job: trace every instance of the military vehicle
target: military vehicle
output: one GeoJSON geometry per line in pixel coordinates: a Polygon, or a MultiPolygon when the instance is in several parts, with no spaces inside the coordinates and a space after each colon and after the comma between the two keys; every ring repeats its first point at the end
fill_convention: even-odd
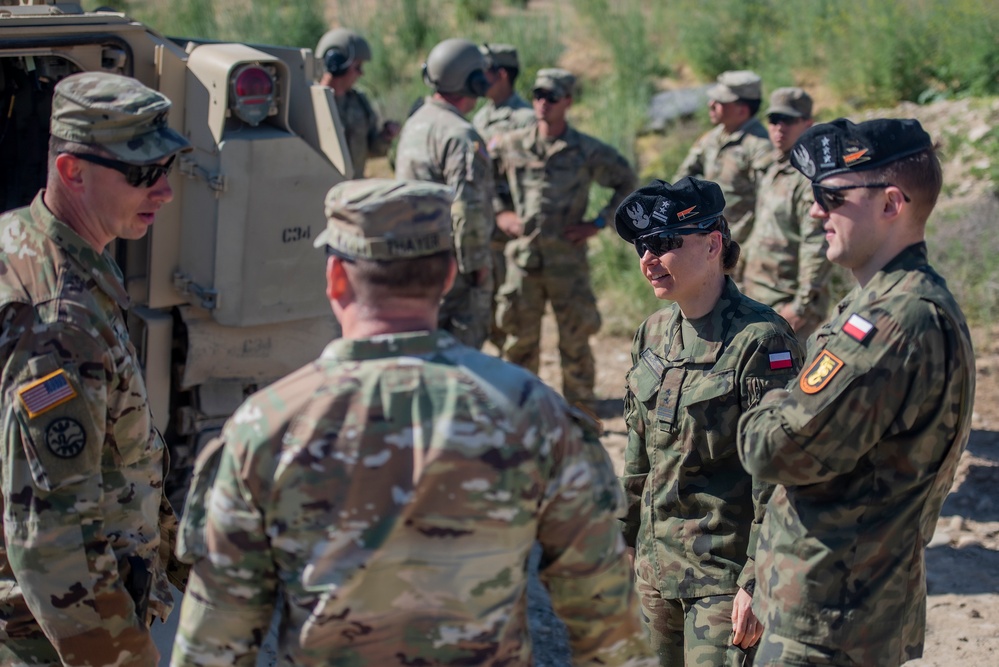
{"type": "Polygon", "coordinates": [[[112,10],[84,11],[79,3],[53,0],[0,0],[0,211],[27,205],[44,184],[52,90],[57,81],[75,72],[103,70],[134,77],[173,100],[168,123],[191,140],[194,150],[181,156],[169,179],[176,194],[143,240],[118,242],[112,251],[122,269],[133,305],[129,313],[129,328],[144,369],[153,414],[170,447],[174,470],[166,484],[172,501],[182,501],[195,451],[215,433],[249,393],[315,358],[338,330],[323,291],[323,256],[311,243],[324,224],[323,199],[330,186],[352,175],[351,164],[332,91],[313,82],[316,64],[310,49],[173,39],[112,10]]]}

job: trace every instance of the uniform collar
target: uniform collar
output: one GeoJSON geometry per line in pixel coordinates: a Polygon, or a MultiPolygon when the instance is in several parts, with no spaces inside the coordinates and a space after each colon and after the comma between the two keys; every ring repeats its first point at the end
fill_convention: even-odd
{"type": "MultiPolygon", "coordinates": [[[[743,297],[731,277],[726,275],[723,290],[713,309],[706,315],[690,322],[698,333],[698,341],[684,341],[684,360],[691,363],[704,364],[714,363],[721,354],[735,310],[743,297]]],[[[669,329],[680,326],[682,317],[679,307],[674,307],[674,313],[669,329]]]]}
{"type": "Polygon", "coordinates": [[[44,189],[37,194],[30,207],[32,217],[39,225],[42,232],[79,266],[81,272],[93,279],[100,288],[123,309],[129,309],[130,300],[125,290],[122,273],[107,249],[99,253],[78,234],[65,223],[57,219],[50,209],[44,204],[44,189]]]}
{"type": "Polygon", "coordinates": [[[899,282],[907,273],[920,270],[928,267],[927,247],[925,241],[920,241],[905,248],[872,277],[870,281],[861,289],[868,294],[882,295],[887,292],[899,282]]]}
{"type": "Polygon", "coordinates": [[[325,360],[344,361],[356,361],[405,356],[416,357],[429,357],[459,344],[447,331],[422,331],[383,335],[361,339],[337,339],[328,344],[320,357],[325,360]]]}

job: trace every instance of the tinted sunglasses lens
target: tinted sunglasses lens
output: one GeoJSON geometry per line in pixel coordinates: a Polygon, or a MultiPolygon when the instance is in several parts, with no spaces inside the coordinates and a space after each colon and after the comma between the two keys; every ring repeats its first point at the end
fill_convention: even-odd
{"type": "Polygon", "coordinates": [[[532,93],[535,100],[544,100],[552,104],[556,104],[563,98],[549,91],[537,90],[532,93]]]}
{"type": "Polygon", "coordinates": [[[679,235],[665,233],[636,240],[635,244],[636,250],[641,258],[644,254],[647,248],[654,256],[660,256],[670,251],[682,247],[683,243],[683,238],[679,235]]]}
{"type": "Polygon", "coordinates": [[[827,213],[841,206],[844,202],[844,198],[842,194],[837,192],[828,190],[813,183],[812,188],[814,197],[817,204],[827,213]]]}
{"type": "Polygon", "coordinates": [[[176,156],[172,156],[165,165],[134,166],[130,165],[129,172],[125,174],[127,182],[134,187],[138,187],[143,186],[149,188],[153,186],[162,176],[169,174],[176,156]]]}

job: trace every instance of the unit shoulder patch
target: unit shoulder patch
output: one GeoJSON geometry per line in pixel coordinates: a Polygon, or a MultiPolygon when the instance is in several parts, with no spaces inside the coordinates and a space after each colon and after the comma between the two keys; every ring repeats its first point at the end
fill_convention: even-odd
{"type": "Polygon", "coordinates": [[[816,358],[808,369],[800,376],[799,385],[802,391],[807,394],[815,394],[822,390],[829,382],[845,365],[843,361],[827,350],[823,350],[821,354],[816,358]]]}

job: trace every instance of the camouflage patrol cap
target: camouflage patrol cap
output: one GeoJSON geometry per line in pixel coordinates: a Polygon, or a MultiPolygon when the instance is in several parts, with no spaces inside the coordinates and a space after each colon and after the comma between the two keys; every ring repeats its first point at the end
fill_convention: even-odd
{"type": "Polygon", "coordinates": [[[519,69],[520,65],[517,51],[515,46],[508,44],[490,43],[486,43],[479,47],[486,60],[488,70],[502,67],[506,68],[519,69]]]}
{"type": "Polygon", "coordinates": [[[350,259],[393,260],[407,259],[435,254],[452,248],[451,216],[452,190],[447,186],[421,181],[403,181],[387,179],[362,179],[346,181],[335,186],[329,191],[325,199],[326,229],[319,234],[314,243],[317,248],[327,246],[336,254],[350,259]]]}
{"type": "Polygon", "coordinates": [[[770,100],[770,106],[765,115],[776,114],[807,119],[811,118],[813,102],[811,96],[801,88],[797,87],[786,87],[775,90],[772,94],[770,100]]]}
{"type": "Polygon", "coordinates": [[[192,150],[185,137],[167,126],[167,113],[171,106],[170,100],[161,93],[147,87],[135,79],[106,72],[83,72],[64,78],[54,88],[50,128],[51,136],[83,144],[96,145],[122,161],[138,165],[152,164],[179,152],[192,150]]]}
{"type": "Polygon", "coordinates": [[[708,228],[721,223],[723,235],[728,235],[728,227],[722,214],[725,207],[725,199],[720,186],[713,182],[685,176],[673,185],[661,180],[654,180],[626,197],[616,211],[615,220],[617,232],[627,242],[634,243],[636,239],[674,229],[693,227],[708,228]]]}
{"type": "Polygon", "coordinates": [[[877,119],[856,124],[843,117],[828,123],[815,125],[805,131],[795,144],[790,155],[791,164],[813,182],[818,182],[837,173],[874,169],[922,151],[932,149],[932,140],[916,119],[877,119]]]}
{"type": "Polygon", "coordinates": [[[740,100],[761,100],[761,78],[752,71],[744,70],[722,72],[717,78],[717,83],[706,92],[710,99],[723,103],[728,103],[740,100]]]}
{"type": "Polygon", "coordinates": [[[563,97],[572,95],[575,87],[576,77],[572,73],[567,70],[559,68],[547,68],[538,71],[532,91],[543,90],[551,92],[563,97]]]}

